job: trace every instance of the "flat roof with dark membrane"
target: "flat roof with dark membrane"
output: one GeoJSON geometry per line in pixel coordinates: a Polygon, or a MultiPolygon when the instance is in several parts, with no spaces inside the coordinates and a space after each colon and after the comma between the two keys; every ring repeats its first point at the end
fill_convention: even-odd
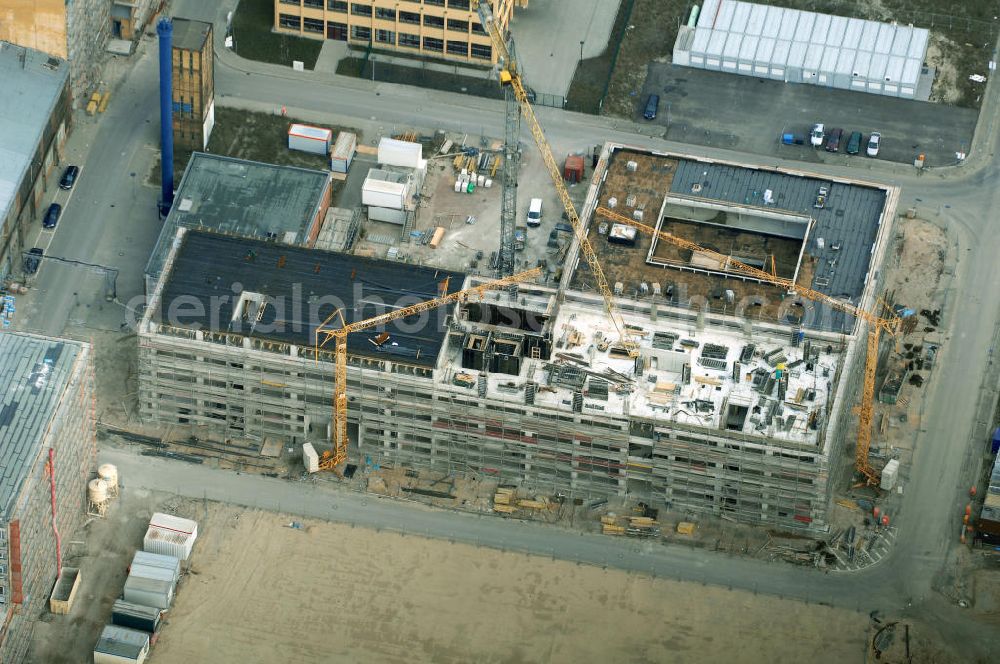
{"type": "MultiPolygon", "coordinates": [[[[459,272],[199,231],[187,231],[165,281],[161,303],[153,314],[156,322],[174,327],[228,333],[306,346],[313,346],[316,327],[340,306],[348,323],[367,319],[388,311],[438,297],[442,282],[448,277],[448,293],[462,289],[466,274],[459,272]]],[[[390,336],[379,344],[373,342],[383,328],[351,334],[348,339],[349,354],[394,360],[420,366],[433,366],[445,337],[445,310],[436,310],[391,322],[383,329],[390,336]]]]}

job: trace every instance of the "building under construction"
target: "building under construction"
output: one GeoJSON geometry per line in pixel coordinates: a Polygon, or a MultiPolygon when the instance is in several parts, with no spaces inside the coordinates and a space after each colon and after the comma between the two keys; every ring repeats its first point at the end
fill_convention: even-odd
{"type": "MultiPolygon", "coordinates": [[[[802,528],[825,527],[831,471],[852,440],[849,414],[866,359],[863,332],[851,317],[748,277],[739,277],[641,233],[631,233],[593,214],[600,205],[670,232],[685,235],[712,249],[864,307],[871,307],[897,196],[897,190],[606,145],[581,215],[614,289],[627,329],[618,331],[605,312],[575,241],[562,249],[564,270],[558,289],[522,283],[513,295],[505,289],[348,338],[347,394],[353,458],[489,477],[575,497],[628,496],[666,507],[728,515],[741,521],[802,528]],[[621,344],[622,331],[638,342],[638,355],[621,344]],[[820,186],[827,190],[822,207],[815,207],[820,186]]],[[[456,290],[477,280],[457,273],[179,227],[140,326],[140,406],[144,416],[186,429],[196,436],[240,443],[277,439],[329,449],[334,374],[332,349],[315,346],[317,326],[339,308],[348,324],[456,290]]]]}
{"type": "Polygon", "coordinates": [[[33,625],[46,608],[48,598],[61,568],[61,554],[81,524],[85,513],[86,483],[95,460],[93,401],[93,381],[90,346],[85,343],[6,331],[0,335],[0,353],[5,359],[0,368],[0,571],[0,662],[15,664],[24,659],[33,625]]]}

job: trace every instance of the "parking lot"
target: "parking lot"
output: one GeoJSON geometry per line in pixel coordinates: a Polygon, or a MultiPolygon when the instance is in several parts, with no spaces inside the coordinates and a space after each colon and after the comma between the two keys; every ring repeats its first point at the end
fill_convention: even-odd
{"type": "Polygon", "coordinates": [[[641,122],[647,97],[650,93],[660,94],[658,117],[651,122],[664,125],[668,139],[699,145],[732,148],[765,156],[774,156],[812,162],[829,162],[833,160],[862,160],[866,157],[845,155],[846,135],[852,131],[881,132],[883,144],[878,158],[910,164],[918,154],[924,153],[928,167],[956,163],[956,152],[968,150],[978,114],[977,110],[807,85],[800,85],[653,62],[642,95],[635,100],[635,119],[641,122]],[[804,145],[781,145],[780,136],[786,132],[806,136],[812,123],[823,122],[828,129],[838,127],[845,131],[845,140],[838,155],[811,148],[806,140],[804,145]]]}

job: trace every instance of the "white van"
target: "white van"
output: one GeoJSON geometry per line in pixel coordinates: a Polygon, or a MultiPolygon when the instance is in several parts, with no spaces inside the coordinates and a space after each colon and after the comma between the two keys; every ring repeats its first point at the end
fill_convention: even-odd
{"type": "Polygon", "coordinates": [[[541,222],[542,199],[538,198],[533,198],[530,202],[527,217],[527,225],[534,227],[540,226],[541,222]]]}

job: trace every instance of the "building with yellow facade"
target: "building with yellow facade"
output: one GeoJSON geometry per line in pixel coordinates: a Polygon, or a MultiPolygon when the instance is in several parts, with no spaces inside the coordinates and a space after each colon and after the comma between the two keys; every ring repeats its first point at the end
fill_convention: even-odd
{"type": "MultiPolygon", "coordinates": [[[[373,49],[474,64],[492,64],[495,60],[489,38],[483,29],[477,12],[478,0],[274,0],[274,27],[278,32],[320,39],[333,39],[373,49]]],[[[526,0],[490,0],[495,19],[507,30],[515,4],[522,7],[526,0]]]]}

